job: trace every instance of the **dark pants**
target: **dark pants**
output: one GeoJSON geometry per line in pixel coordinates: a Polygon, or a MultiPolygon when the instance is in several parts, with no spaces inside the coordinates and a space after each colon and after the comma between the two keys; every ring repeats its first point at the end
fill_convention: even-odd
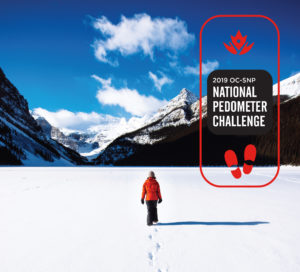
{"type": "Polygon", "coordinates": [[[152,222],[156,222],[158,221],[157,208],[157,201],[155,200],[149,200],[151,201],[146,201],[148,213],[147,218],[147,225],[151,225],[154,223],[152,222]]]}

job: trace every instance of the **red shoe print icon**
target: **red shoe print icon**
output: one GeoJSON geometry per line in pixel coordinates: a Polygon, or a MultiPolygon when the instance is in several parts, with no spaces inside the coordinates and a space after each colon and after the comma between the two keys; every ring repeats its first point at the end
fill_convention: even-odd
{"type": "Polygon", "coordinates": [[[238,166],[238,162],[236,154],[233,150],[227,150],[225,153],[224,158],[225,156],[225,161],[228,167],[234,166],[238,167],[234,170],[231,170],[232,175],[237,179],[239,179],[240,178],[242,174],[240,168],[238,166]]]}
{"type": "Polygon", "coordinates": [[[244,161],[243,170],[244,174],[250,174],[252,170],[254,161],[255,161],[256,155],[256,147],[254,145],[250,144],[248,145],[247,145],[244,151],[244,161]]]}
{"type": "MultiPolygon", "coordinates": [[[[244,161],[243,170],[244,174],[250,174],[253,168],[253,166],[256,156],[256,148],[254,145],[250,144],[248,145],[247,145],[244,151],[244,161]]],[[[231,172],[234,178],[238,179],[240,178],[242,174],[240,169],[238,166],[238,162],[236,154],[233,150],[227,150],[224,155],[225,159],[225,161],[228,167],[236,166],[237,167],[235,170],[231,170],[231,172]]]]}

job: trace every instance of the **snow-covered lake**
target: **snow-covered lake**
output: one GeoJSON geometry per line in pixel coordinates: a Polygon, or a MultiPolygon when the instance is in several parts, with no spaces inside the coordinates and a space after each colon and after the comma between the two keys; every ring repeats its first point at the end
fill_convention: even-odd
{"type": "MultiPolygon", "coordinates": [[[[266,188],[216,188],[209,185],[202,179],[198,168],[153,168],[161,187],[163,202],[158,207],[160,225],[146,227],[146,207],[140,204],[142,185],[150,168],[11,168],[0,168],[0,272],[64,272],[153,271],[157,272],[194,271],[220,271],[241,272],[278,271],[291,272],[300,271],[300,168],[292,167],[282,167],[278,179],[266,188]]],[[[253,173],[258,178],[274,174],[274,168],[260,168],[253,173]]],[[[225,169],[206,168],[206,173],[221,179],[225,169]]]]}

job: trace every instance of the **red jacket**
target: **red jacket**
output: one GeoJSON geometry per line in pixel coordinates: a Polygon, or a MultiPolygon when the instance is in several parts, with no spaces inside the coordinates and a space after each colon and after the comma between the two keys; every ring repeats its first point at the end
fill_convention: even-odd
{"type": "Polygon", "coordinates": [[[144,199],[146,194],[146,201],[153,200],[155,200],[162,199],[160,191],[160,187],[158,182],[157,182],[155,178],[149,177],[145,182],[143,185],[142,198],[143,199],[144,199]]]}

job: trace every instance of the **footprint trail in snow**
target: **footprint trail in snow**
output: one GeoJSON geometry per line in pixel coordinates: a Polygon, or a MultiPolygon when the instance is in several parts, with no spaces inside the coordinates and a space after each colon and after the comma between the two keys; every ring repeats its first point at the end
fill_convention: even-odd
{"type": "Polygon", "coordinates": [[[157,235],[158,233],[158,228],[155,227],[154,229],[151,229],[151,233],[148,236],[149,241],[153,244],[152,245],[150,251],[149,250],[147,257],[148,255],[149,265],[153,267],[153,271],[158,272],[168,272],[168,269],[163,269],[158,267],[158,262],[159,252],[161,248],[162,247],[160,241],[159,243],[157,235]]]}

